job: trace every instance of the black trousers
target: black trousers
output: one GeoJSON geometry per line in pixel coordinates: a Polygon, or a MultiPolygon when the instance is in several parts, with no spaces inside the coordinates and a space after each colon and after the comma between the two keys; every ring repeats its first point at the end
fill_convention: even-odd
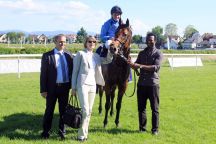
{"type": "Polygon", "coordinates": [[[56,89],[51,92],[48,93],[46,100],[46,108],[45,113],[43,119],[43,132],[44,134],[48,134],[51,128],[52,124],[53,115],[55,107],[56,102],[58,99],[59,109],[59,116],[60,114],[59,123],[59,133],[64,134],[66,133],[62,117],[65,111],[66,106],[68,102],[69,92],[68,84],[58,85],[56,85],[56,89]]]}
{"type": "Polygon", "coordinates": [[[150,100],[150,104],[152,113],[152,131],[158,131],[159,123],[159,85],[154,85],[156,86],[138,86],[137,91],[137,98],[138,106],[139,124],[139,129],[142,130],[146,130],[147,119],[146,112],[146,106],[148,98],[150,100]]]}

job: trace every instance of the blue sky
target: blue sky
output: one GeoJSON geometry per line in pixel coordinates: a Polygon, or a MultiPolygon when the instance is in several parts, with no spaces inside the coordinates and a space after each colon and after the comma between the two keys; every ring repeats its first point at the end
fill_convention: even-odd
{"type": "Polygon", "coordinates": [[[154,27],[159,25],[164,28],[169,23],[173,23],[177,25],[178,29],[178,34],[182,36],[185,26],[192,25],[202,34],[206,32],[210,32],[216,35],[216,21],[215,17],[216,11],[216,0],[207,0],[203,1],[199,0],[156,0],[152,1],[148,0],[0,0],[0,30],[22,30],[30,32],[33,31],[45,31],[66,30],[76,32],[82,27],[86,30],[92,32],[99,33],[102,25],[110,16],[110,9],[115,5],[119,5],[123,11],[122,19],[125,21],[128,17],[133,29],[133,34],[139,34],[144,35],[154,27]]]}

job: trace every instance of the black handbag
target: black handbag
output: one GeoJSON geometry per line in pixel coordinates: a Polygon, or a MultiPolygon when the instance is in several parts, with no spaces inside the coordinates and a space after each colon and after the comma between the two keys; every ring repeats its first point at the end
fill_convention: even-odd
{"type": "Polygon", "coordinates": [[[80,128],[82,121],[82,110],[79,106],[77,99],[77,96],[70,96],[68,104],[66,107],[65,113],[63,115],[63,120],[64,124],[68,125],[70,127],[75,128],[77,128],[75,129],[80,128]]]}

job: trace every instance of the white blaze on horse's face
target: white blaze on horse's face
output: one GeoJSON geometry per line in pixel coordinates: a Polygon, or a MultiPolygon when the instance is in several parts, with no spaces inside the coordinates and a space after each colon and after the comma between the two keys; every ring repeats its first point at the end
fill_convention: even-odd
{"type": "Polygon", "coordinates": [[[113,40],[110,46],[110,49],[111,53],[116,54],[117,54],[119,50],[119,46],[118,41],[114,40],[113,40]]]}

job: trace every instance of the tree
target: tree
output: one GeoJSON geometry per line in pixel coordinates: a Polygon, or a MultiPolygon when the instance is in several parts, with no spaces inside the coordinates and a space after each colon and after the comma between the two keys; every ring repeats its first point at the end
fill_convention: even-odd
{"type": "Polygon", "coordinates": [[[81,28],[77,33],[77,38],[76,42],[79,43],[83,43],[88,34],[87,33],[82,26],[81,28]]]}
{"type": "Polygon", "coordinates": [[[9,39],[11,43],[20,43],[21,38],[22,38],[26,35],[22,32],[9,32],[8,31],[7,36],[9,39]]]}
{"type": "Polygon", "coordinates": [[[173,23],[170,23],[166,25],[165,30],[165,35],[168,36],[172,36],[170,35],[174,36],[177,36],[178,35],[177,32],[177,25],[173,23]]]}
{"type": "Polygon", "coordinates": [[[198,32],[194,27],[193,25],[188,25],[185,29],[184,34],[184,38],[188,39],[188,38],[192,37],[194,33],[198,32]]]}
{"type": "Polygon", "coordinates": [[[153,28],[152,29],[152,33],[156,35],[157,39],[156,46],[158,48],[160,48],[161,44],[162,46],[163,44],[164,43],[166,39],[164,35],[163,37],[163,28],[161,26],[157,26],[153,28]]]}
{"type": "Polygon", "coordinates": [[[22,32],[17,32],[18,42],[18,43],[22,42],[20,43],[25,43],[25,39],[24,41],[25,37],[25,34],[22,32]]]}
{"type": "Polygon", "coordinates": [[[140,35],[134,35],[132,38],[132,43],[134,43],[138,44],[142,42],[142,36],[140,35]]]}
{"type": "Polygon", "coordinates": [[[16,32],[8,32],[7,35],[7,39],[8,37],[11,43],[16,43],[18,40],[16,32]]]}

